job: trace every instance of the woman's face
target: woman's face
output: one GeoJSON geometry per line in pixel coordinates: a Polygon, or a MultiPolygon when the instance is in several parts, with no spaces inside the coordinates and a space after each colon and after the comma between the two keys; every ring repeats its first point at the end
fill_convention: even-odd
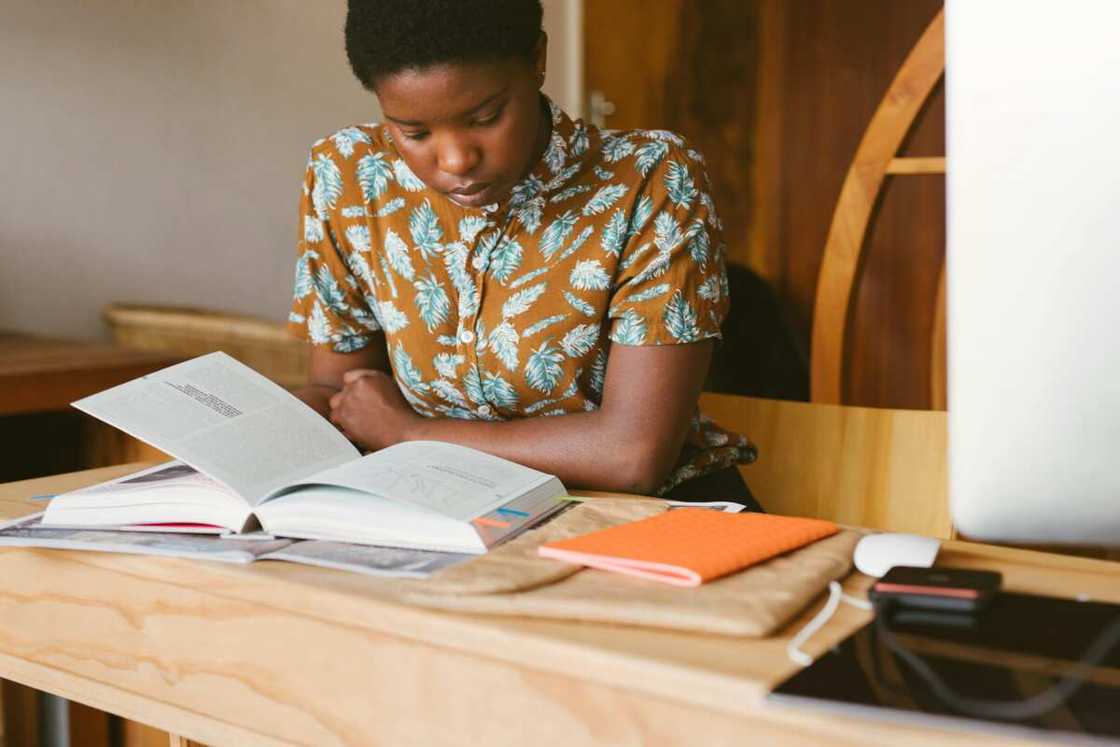
{"type": "Polygon", "coordinates": [[[447,64],[396,73],[379,79],[375,88],[385,120],[400,154],[415,174],[428,185],[462,205],[476,207],[502,200],[533,167],[547,142],[548,119],[543,115],[538,91],[543,77],[544,43],[542,38],[537,62],[516,58],[496,62],[447,64]]]}

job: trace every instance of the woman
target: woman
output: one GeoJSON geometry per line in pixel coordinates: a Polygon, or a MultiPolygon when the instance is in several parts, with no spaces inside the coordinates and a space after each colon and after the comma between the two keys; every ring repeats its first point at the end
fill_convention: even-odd
{"type": "Polygon", "coordinates": [[[543,95],[547,43],[539,0],[350,0],[345,45],[355,76],[378,98],[385,123],[345,128],[313,146],[303,190],[300,250],[290,326],[311,343],[310,385],[299,394],[360,445],[373,451],[403,440],[428,439],[460,443],[557,475],[569,486],[691,498],[736,498],[756,507],[734,466],[754,459],[753,446],[700,416],[696,404],[720,324],[728,307],[722,243],[701,157],[674,134],[662,131],[608,132],[569,118],[543,95]]]}

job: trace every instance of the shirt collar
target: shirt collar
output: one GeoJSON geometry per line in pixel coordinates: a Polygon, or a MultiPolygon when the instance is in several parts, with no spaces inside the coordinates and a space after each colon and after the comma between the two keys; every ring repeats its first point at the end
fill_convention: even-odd
{"type": "Polygon", "coordinates": [[[582,155],[588,151],[588,134],[582,122],[574,122],[564,111],[545,95],[541,94],[551,120],[551,130],[549,142],[539,161],[525,178],[512,188],[509,198],[504,205],[497,203],[487,207],[491,213],[503,208],[515,209],[524,205],[532,199],[545,196],[560,189],[571,180],[580,169],[582,155]]]}

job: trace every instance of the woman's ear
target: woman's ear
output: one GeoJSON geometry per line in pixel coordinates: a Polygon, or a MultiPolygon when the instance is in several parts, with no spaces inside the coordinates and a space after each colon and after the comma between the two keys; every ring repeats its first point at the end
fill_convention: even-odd
{"type": "Polygon", "coordinates": [[[534,48],[533,53],[533,61],[537,77],[538,87],[543,86],[546,77],[547,57],[547,48],[548,38],[546,33],[542,31],[534,48]]]}

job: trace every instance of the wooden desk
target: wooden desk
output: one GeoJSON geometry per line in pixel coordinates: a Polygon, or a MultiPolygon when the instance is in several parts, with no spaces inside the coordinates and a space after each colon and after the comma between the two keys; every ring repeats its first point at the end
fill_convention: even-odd
{"type": "MultiPolygon", "coordinates": [[[[265,563],[244,567],[145,557],[11,548],[0,551],[0,676],[213,745],[334,744],[440,745],[445,744],[613,744],[617,745],[878,744],[941,745],[960,742],[959,733],[777,708],[762,702],[767,690],[796,669],[785,655],[786,641],[815,608],[773,639],[749,640],[603,625],[442,614],[388,603],[378,596],[379,579],[290,564],[265,563]]],[[[948,541],[941,555],[947,565],[999,569],[1009,589],[1120,600],[1120,567],[1116,563],[948,541]]],[[[127,466],[0,485],[0,517],[23,515],[42,507],[24,498],[69,489],[128,472],[127,466]]],[[[806,648],[816,656],[867,620],[868,614],[845,605],[806,648]]],[[[1030,744],[976,733],[968,735],[968,744],[1030,744]]],[[[865,590],[869,580],[855,573],[844,583],[850,593],[865,590]]]]}
{"type": "Polygon", "coordinates": [[[51,339],[0,331],[0,416],[27,413],[66,410],[70,402],[170,365],[180,359],[165,354],[92,343],[51,339]]]}

